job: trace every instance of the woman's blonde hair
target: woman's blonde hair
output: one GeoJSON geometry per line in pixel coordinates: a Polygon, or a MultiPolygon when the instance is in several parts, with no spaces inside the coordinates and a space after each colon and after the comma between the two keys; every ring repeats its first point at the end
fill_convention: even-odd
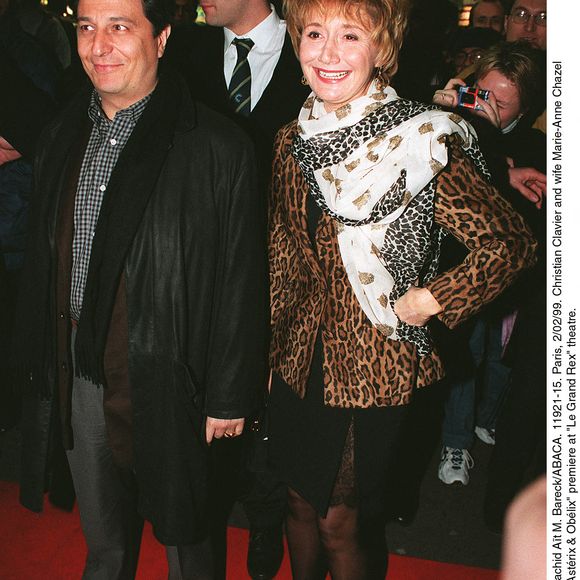
{"type": "Polygon", "coordinates": [[[301,36],[306,19],[311,13],[330,14],[337,14],[354,18],[363,24],[365,28],[370,30],[372,39],[379,51],[380,74],[382,79],[388,83],[397,70],[399,52],[402,44],[408,16],[408,0],[284,0],[284,12],[287,25],[287,29],[297,55],[299,50],[301,36]]]}

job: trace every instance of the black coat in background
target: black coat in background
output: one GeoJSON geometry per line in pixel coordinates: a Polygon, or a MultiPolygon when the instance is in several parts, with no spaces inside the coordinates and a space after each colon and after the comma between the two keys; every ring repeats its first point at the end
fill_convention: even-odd
{"type": "Polygon", "coordinates": [[[175,67],[185,79],[194,99],[229,117],[245,130],[252,139],[256,148],[260,178],[264,187],[269,187],[274,139],[279,129],[297,117],[301,107],[310,92],[310,88],[301,84],[302,72],[288,34],[272,77],[262,96],[247,118],[235,113],[230,102],[223,72],[224,64],[224,29],[206,26],[174,30],[171,34],[163,61],[163,66],[175,67]]]}
{"type": "MultiPolygon", "coordinates": [[[[310,91],[309,87],[301,84],[302,72],[287,33],[277,64],[272,76],[259,101],[254,107],[248,118],[236,113],[230,102],[224,75],[224,28],[191,26],[182,28],[174,27],[161,66],[177,69],[185,79],[193,98],[230,118],[250,136],[256,148],[260,190],[264,200],[267,200],[271,179],[274,140],[279,129],[296,118],[310,91]]],[[[235,445],[214,445],[217,458],[215,464],[217,475],[215,488],[222,499],[227,497],[221,517],[227,519],[230,507],[236,497],[242,501],[251,529],[268,529],[281,528],[286,506],[286,487],[273,477],[266,466],[266,452],[260,437],[247,436],[238,439],[235,445]]]]}

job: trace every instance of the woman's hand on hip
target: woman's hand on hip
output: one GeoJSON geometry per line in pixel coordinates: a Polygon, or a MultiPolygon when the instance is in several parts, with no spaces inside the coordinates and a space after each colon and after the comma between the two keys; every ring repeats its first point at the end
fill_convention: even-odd
{"type": "Polygon", "coordinates": [[[208,416],[206,420],[206,440],[209,445],[214,438],[219,439],[223,437],[228,438],[239,436],[243,431],[245,420],[244,418],[234,419],[221,419],[213,418],[208,416]]]}
{"type": "Polygon", "coordinates": [[[395,313],[401,321],[414,326],[424,326],[431,317],[442,311],[442,308],[432,294],[427,289],[411,286],[407,292],[397,300],[394,306],[395,313]]]}

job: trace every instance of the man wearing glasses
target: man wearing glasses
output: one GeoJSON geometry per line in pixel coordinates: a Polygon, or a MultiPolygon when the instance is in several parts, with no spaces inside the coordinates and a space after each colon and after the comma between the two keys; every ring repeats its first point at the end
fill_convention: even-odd
{"type": "Polygon", "coordinates": [[[536,47],[545,51],[546,47],[547,13],[547,0],[516,0],[509,14],[506,18],[505,26],[506,30],[506,40],[511,42],[519,40],[524,40],[536,47]]]}

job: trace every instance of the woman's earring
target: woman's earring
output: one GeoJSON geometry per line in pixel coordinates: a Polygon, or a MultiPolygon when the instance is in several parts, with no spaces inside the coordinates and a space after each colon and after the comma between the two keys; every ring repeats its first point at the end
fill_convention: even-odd
{"type": "Polygon", "coordinates": [[[305,76],[303,75],[301,79],[301,84],[305,86],[309,86],[307,85],[309,84],[305,76]]]}
{"type": "Polygon", "coordinates": [[[376,67],[375,69],[374,78],[376,86],[379,91],[383,91],[388,85],[389,84],[385,81],[383,68],[381,67],[376,67]]]}

